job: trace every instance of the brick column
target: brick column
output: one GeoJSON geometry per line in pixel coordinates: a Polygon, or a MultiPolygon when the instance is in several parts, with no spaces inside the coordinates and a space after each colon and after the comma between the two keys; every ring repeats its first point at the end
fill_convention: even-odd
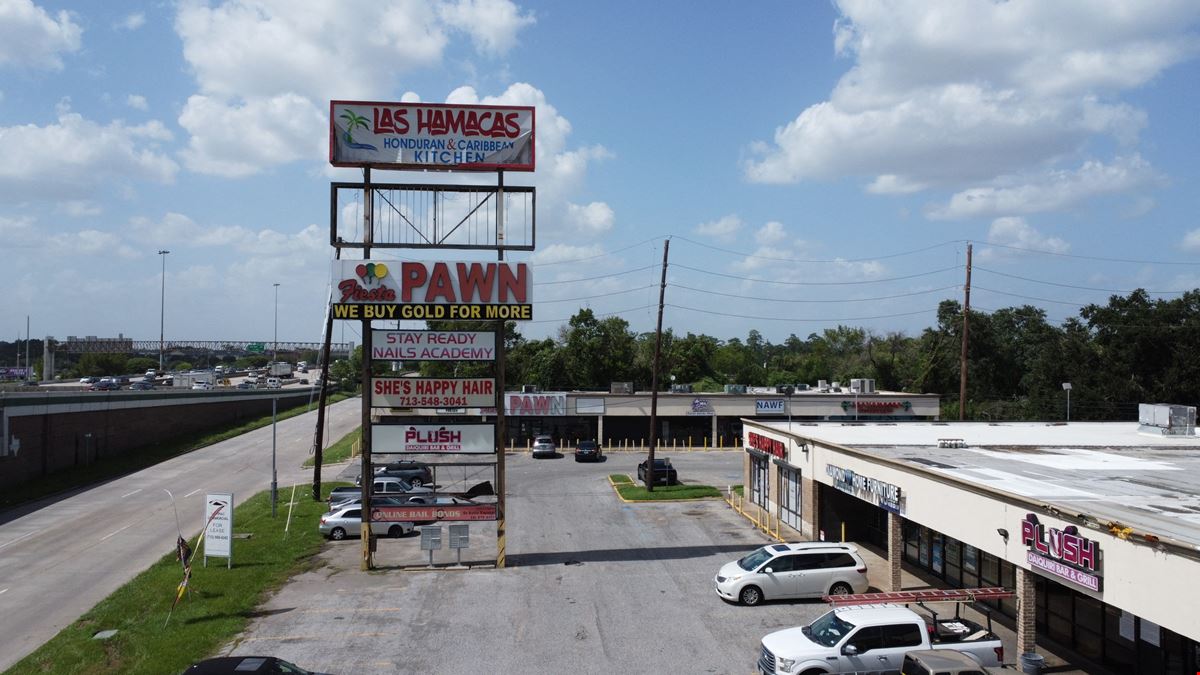
{"type": "Polygon", "coordinates": [[[818,525],[819,503],[818,489],[819,483],[808,478],[802,478],[802,511],[801,515],[802,529],[808,528],[805,534],[812,540],[817,541],[819,536],[818,525]]]}
{"type": "Polygon", "coordinates": [[[893,592],[902,590],[903,531],[903,517],[889,511],[888,516],[888,551],[889,573],[889,586],[886,591],[893,592]]]}
{"type": "Polygon", "coordinates": [[[1017,566],[1016,573],[1017,617],[1017,637],[1016,650],[1018,655],[1036,652],[1036,601],[1034,581],[1035,577],[1033,573],[1017,566]]]}

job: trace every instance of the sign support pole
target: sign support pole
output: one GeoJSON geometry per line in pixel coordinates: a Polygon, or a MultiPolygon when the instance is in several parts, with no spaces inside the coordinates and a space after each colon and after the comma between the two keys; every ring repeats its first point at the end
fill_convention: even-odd
{"type": "MultiPolygon", "coordinates": [[[[505,469],[505,449],[507,437],[504,394],[505,390],[505,364],[506,360],[505,335],[505,320],[496,321],[496,356],[495,360],[496,406],[497,417],[495,430],[496,448],[497,544],[496,569],[506,568],[506,492],[505,469]]],[[[498,174],[497,213],[497,239],[503,246],[504,236],[504,208],[503,169],[498,174]]],[[[502,247],[498,252],[498,260],[504,262],[504,251],[502,247]]]]}
{"type": "MultiPolygon", "coordinates": [[[[360,431],[361,462],[360,466],[362,499],[360,537],[362,545],[362,556],[361,571],[373,570],[373,542],[371,526],[371,495],[373,488],[373,473],[371,459],[371,391],[372,351],[371,320],[363,318],[362,323],[362,335],[363,339],[361,381],[362,401],[360,431]]],[[[363,260],[370,259],[370,246],[373,242],[373,195],[370,182],[370,168],[364,168],[364,241],[363,260]]]]}

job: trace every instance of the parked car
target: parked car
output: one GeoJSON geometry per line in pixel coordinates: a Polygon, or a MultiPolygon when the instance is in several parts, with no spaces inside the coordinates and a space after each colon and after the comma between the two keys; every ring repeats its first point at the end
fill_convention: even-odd
{"type": "Polygon", "coordinates": [[[595,462],[604,461],[603,451],[596,441],[589,440],[579,441],[575,449],[574,457],[576,462],[590,461],[595,462]]]}
{"type": "MultiPolygon", "coordinates": [[[[415,487],[419,487],[433,483],[432,471],[429,465],[419,462],[409,460],[389,463],[383,467],[376,468],[375,475],[376,479],[385,477],[400,478],[410,483],[415,487]]],[[[361,474],[355,480],[356,485],[361,485],[361,474]]]]}
{"type": "Polygon", "coordinates": [[[929,623],[913,610],[891,603],[836,608],[824,614],[809,625],[789,628],[763,636],[756,666],[758,672],[770,675],[814,672],[827,673],[894,672],[900,669],[906,653],[916,650],[953,650],[967,653],[982,666],[999,666],[1003,660],[1003,643],[994,633],[961,617],[929,623]]]}
{"type": "MultiPolygon", "coordinates": [[[[676,469],[672,466],[669,458],[655,458],[654,463],[654,485],[675,485],[679,483],[676,469]]],[[[645,460],[637,465],[637,480],[644,483],[646,480],[646,476],[649,460],[645,460]]]]}
{"type": "Polygon", "coordinates": [[[138,381],[132,383],[129,387],[130,390],[151,390],[155,389],[154,383],[147,381],[138,381]]]}
{"type": "Polygon", "coordinates": [[[531,454],[533,458],[548,457],[557,457],[557,449],[551,437],[547,435],[539,435],[534,438],[531,454]]]}
{"type": "Polygon", "coordinates": [[[775,544],[762,547],[740,559],[722,566],[714,579],[717,594],[724,600],[752,606],[767,600],[790,598],[819,598],[826,595],[841,595],[867,592],[869,585],[866,574],[868,568],[854,545],[820,542],[790,544],[775,544]]]}
{"type": "MultiPolygon", "coordinates": [[[[362,512],[361,506],[354,506],[344,507],[340,506],[323,515],[320,519],[318,529],[321,534],[333,540],[341,540],[349,536],[360,536],[362,512]]],[[[410,522],[371,522],[372,533],[377,536],[400,537],[414,530],[414,524],[410,522]]]]}
{"type": "MultiPolygon", "coordinates": [[[[434,491],[430,488],[415,485],[400,478],[389,477],[377,478],[373,482],[373,495],[392,496],[405,494],[430,493],[434,491]]],[[[350,499],[361,496],[361,486],[357,487],[339,487],[332,490],[330,496],[330,505],[336,504],[345,499],[350,499]]]]}
{"type": "Polygon", "coordinates": [[[307,670],[276,657],[268,656],[227,656],[208,659],[192,664],[182,675],[325,675],[307,670]]]}

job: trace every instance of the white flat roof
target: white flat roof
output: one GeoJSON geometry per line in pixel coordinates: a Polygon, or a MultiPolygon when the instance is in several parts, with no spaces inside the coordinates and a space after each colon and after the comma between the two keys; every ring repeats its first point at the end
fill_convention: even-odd
{"type": "MultiPolygon", "coordinates": [[[[1111,521],[1200,548],[1200,446],[1200,437],[1141,434],[1137,423],[1014,423],[940,422],[880,423],[791,423],[790,433],[839,445],[950,477],[960,482],[978,485],[1050,504],[1069,515],[1085,514],[1101,522],[1111,521]],[[939,439],[961,439],[967,447],[938,447],[939,439]]],[[[788,422],[755,422],[782,431],[789,431],[788,422]]]]}

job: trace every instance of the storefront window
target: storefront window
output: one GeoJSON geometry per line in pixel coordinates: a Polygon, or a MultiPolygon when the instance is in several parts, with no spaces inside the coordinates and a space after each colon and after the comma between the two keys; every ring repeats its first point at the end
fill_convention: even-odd
{"type": "Polygon", "coordinates": [[[1104,610],[1105,614],[1105,646],[1104,663],[1118,672],[1134,672],[1136,660],[1135,625],[1135,618],[1132,614],[1111,606],[1106,606],[1104,610]]]}
{"type": "Polygon", "coordinates": [[[928,567],[930,560],[930,548],[931,532],[926,528],[921,528],[919,543],[919,564],[923,567],[928,567]]]}
{"type": "Polygon", "coordinates": [[[1089,658],[1098,661],[1103,658],[1103,620],[1104,614],[1101,602],[1089,596],[1077,593],[1074,595],[1075,605],[1075,647],[1080,653],[1089,658]]]}
{"type": "Polygon", "coordinates": [[[978,572],[978,550],[975,546],[964,545],[962,553],[963,557],[962,570],[963,568],[962,581],[962,587],[967,588],[980,587],[980,582],[978,572]]]}
{"type": "Polygon", "coordinates": [[[959,585],[962,580],[962,568],[960,564],[960,558],[962,545],[956,538],[945,537],[945,578],[948,583],[953,586],[959,585]]]}
{"type": "Polygon", "coordinates": [[[919,541],[921,526],[906,520],[904,525],[905,541],[905,557],[908,562],[915,563],[919,560],[919,541]]]}
{"type": "MultiPolygon", "coordinates": [[[[981,565],[980,582],[981,586],[1003,586],[1000,580],[999,571],[999,560],[997,557],[987,553],[981,553],[981,565]]],[[[1009,589],[1013,586],[1005,586],[1009,589]]]]}
{"type": "Polygon", "coordinates": [[[936,574],[940,576],[944,573],[944,560],[943,535],[940,533],[933,533],[932,537],[931,554],[931,570],[936,574]]]}
{"type": "Polygon", "coordinates": [[[751,455],[751,481],[750,492],[751,502],[765,509],[767,505],[768,475],[768,460],[764,457],[751,455]]]}

